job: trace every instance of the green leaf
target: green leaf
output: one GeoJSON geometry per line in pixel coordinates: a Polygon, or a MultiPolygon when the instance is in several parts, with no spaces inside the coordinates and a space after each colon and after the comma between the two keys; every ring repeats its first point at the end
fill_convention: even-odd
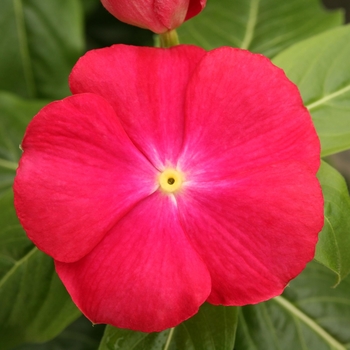
{"type": "Polygon", "coordinates": [[[145,349],[152,350],[232,350],[234,344],[236,328],[237,324],[238,308],[231,307],[215,306],[208,304],[204,304],[195,316],[176,327],[159,333],[146,333],[130,331],[107,326],[99,350],[141,350],[145,349]]]}
{"type": "Polygon", "coordinates": [[[321,6],[319,0],[299,0],[287,1],[265,0],[217,0],[208,2],[203,12],[180,27],[178,31],[182,43],[196,44],[208,50],[222,46],[231,46],[246,49],[272,57],[282,50],[301,40],[342,24],[343,16],[342,11],[336,11],[328,14],[321,6]]]}
{"type": "Polygon", "coordinates": [[[274,58],[273,63],[284,69],[288,77],[299,87],[305,104],[310,111],[322,144],[322,157],[350,148],[350,44],[350,26],[344,26],[327,32],[297,44],[286,50],[274,58]]]}
{"type": "Polygon", "coordinates": [[[27,238],[18,221],[13,206],[13,195],[11,189],[0,196],[0,296],[1,303],[0,314],[0,329],[1,349],[6,350],[24,342],[40,342],[45,341],[57,335],[69,324],[77,318],[80,314],[56,274],[53,262],[51,258],[38,250],[27,238]]]}
{"type": "Polygon", "coordinates": [[[58,99],[70,94],[67,82],[68,76],[72,67],[82,52],[83,46],[82,23],[82,9],[79,0],[52,0],[48,1],[38,0],[0,0],[0,26],[1,30],[0,51],[0,90],[6,90],[25,97],[58,99]]]}
{"type": "Polygon", "coordinates": [[[5,93],[0,93],[0,194],[12,186],[14,176],[18,161],[22,152],[19,147],[25,131],[25,129],[31,119],[47,102],[46,100],[27,100],[21,99],[11,94],[5,93]]]}
{"type": "Polygon", "coordinates": [[[336,289],[331,287],[334,281],[334,274],[323,266],[315,262],[311,262],[301,275],[291,282],[282,296],[270,300],[270,301],[252,306],[247,306],[242,308],[239,318],[235,350],[343,350],[350,349],[350,292],[350,278],[345,279],[336,289]]]}
{"type": "Polygon", "coordinates": [[[98,347],[103,334],[103,331],[105,327],[104,325],[93,325],[89,320],[82,316],[77,320],[70,325],[58,336],[52,340],[48,342],[40,344],[24,344],[12,350],[96,350],[98,347]]]}
{"type": "Polygon", "coordinates": [[[346,183],[344,179],[336,170],[326,163],[322,163],[321,167],[318,173],[318,177],[321,184],[325,202],[325,220],[324,227],[319,236],[319,240],[317,245],[315,258],[338,275],[338,283],[349,274],[350,270],[350,199],[346,183]]]}

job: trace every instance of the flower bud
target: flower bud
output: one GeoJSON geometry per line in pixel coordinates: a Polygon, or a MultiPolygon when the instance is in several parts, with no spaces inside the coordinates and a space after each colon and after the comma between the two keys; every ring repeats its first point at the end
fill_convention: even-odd
{"type": "Polygon", "coordinates": [[[143,28],[149,29],[156,33],[162,33],[176,28],[182,24],[185,21],[198,14],[206,5],[206,0],[132,0],[101,0],[102,4],[110,13],[123,22],[143,28]]]}

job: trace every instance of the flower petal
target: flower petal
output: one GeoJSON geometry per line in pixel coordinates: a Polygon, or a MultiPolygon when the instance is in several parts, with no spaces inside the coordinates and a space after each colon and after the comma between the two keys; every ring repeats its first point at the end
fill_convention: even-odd
{"type": "Polygon", "coordinates": [[[184,21],[186,16],[190,0],[166,0],[168,1],[160,0],[154,0],[153,6],[154,8],[154,12],[159,20],[166,28],[170,29],[174,29],[181,25],[184,21]]]}
{"type": "Polygon", "coordinates": [[[73,69],[70,79],[72,93],[91,92],[101,95],[109,101],[117,113],[125,130],[134,143],[156,167],[162,170],[167,162],[175,163],[182,144],[184,123],[184,99],[186,87],[189,79],[196,66],[205,53],[203,49],[192,46],[180,46],[168,49],[161,49],[116,45],[109,48],[91,51],[81,58],[73,69]]]}
{"type": "Polygon", "coordinates": [[[94,250],[80,261],[69,264],[56,262],[56,269],[72,298],[84,314],[95,323],[106,323],[119,327],[147,332],[160,331],[176,325],[195,314],[200,306],[208,297],[211,285],[209,273],[201,259],[190,245],[179,223],[176,205],[171,196],[166,196],[157,192],[142,202],[123,218],[94,250]]]}
{"type": "Polygon", "coordinates": [[[130,141],[122,128],[112,107],[101,97],[93,94],[82,94],[49,104],[38,113],[28,127],[22,145],[24,151],[17,173],[14,186],[16,210],[20,220],[30,239],[42,250],[58,260],[68,262],[77,260],[91,251],[113,225],[136,203],[155,191],[157,172],[130,141]]]}
{"type": "Polygon", "coordinates": [[[323,199],[319,183],[307,167],[299,163],[281,163],[268,167],[264,167],[238,174],[234,178],[220,182],[216,185],[206,183],[194,186],[189,185],[177,198],[181,222],[190,240],[206,263],[212,277],[212,292],[208,301],[214,304],[241,305],[260,302],[280,294],[288,282],[298,274],[313,257],[318,235],[323,225],[323,199]]]}
{"type": "Polygon", "coordinates": [[[206,178],[214,181],[218,177],[228,177],[240,170],[287,160],[306,163],[315,174],[320,165],[320,147],[318,138],[308,112],[303,105],[297,87],[287,79],[283,71],[275,66],[265,57],[242,50],[224,47],[209,52],[199,65],[190,82],[187,92],[185,137],[183,153],[179,162],[180,167],[193,174],[205,172],[206,178]]]}
{"type": "Polygon", "coordinates": [[[190,1],[187,14],[185,20],[187,20],[193,17],[198,14],[205,8],[206,4],[206,0],[190,0],[190,1]]]}
{"type": "Polygon", "coordinates": [[[118,0],[101,0],[103,5],[110,13],[121,21],[126,23],[140,27],[149,29],[156,33],[162,33],[170,29],[166,25],[160,21],[158,17],[154,11],[153,6],[154,0],[144,0],[132,1],[128,0],[124,1],[118,0]]]}
{"type": "Polygon", "coordinates": [[[120,20],[126,23],[149,29],[156,33],[163,33],[169,30],[174,29],[181,25],[185,19],[188,19],[198,14],[205,6],[206,0],[132,0],[134,1],[126,0],[101,0],[104,7],[113,15],[120,20]]]}

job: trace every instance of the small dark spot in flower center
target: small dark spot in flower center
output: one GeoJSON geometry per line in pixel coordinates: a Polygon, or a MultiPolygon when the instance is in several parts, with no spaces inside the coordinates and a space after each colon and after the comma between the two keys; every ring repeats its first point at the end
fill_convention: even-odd
{"type": "Polygon", "coordinates": [[[169,185],[173,185],[175,183],[175,179],[171,177],[170,178],[169,177],[167,181],[169,185]]]}

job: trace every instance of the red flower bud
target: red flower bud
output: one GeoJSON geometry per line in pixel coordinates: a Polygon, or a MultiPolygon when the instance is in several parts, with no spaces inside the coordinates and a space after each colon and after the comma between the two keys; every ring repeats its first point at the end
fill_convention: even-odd
{"type": "Polygon", "coordinates": [[[179,26],[185,21],[198,14],[206,5],[206,0],[136,0],[132,1],[128,0],[101,0],[104,7],[113,15],[120,20],[126,23],[140,27],[149,29],[156,33],[163,33],[169,30],[177,28],[179,26]]]}

